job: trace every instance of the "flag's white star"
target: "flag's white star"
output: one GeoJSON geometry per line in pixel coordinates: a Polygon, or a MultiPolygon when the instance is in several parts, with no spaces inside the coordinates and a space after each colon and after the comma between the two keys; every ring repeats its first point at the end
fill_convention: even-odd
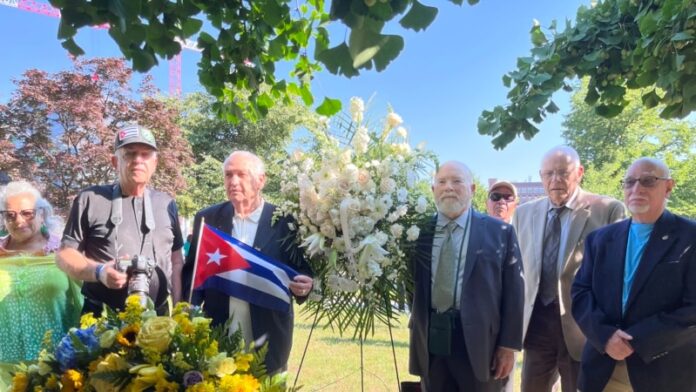
{"type": "Polygon", "coordinates": [[[222,255],[220,252],[219,248],[213,253],[206,253],[208,256],[208,264],[213,263],[217,264],[219,267],[222,258],[228,257],[226,255],[222,255]]]}

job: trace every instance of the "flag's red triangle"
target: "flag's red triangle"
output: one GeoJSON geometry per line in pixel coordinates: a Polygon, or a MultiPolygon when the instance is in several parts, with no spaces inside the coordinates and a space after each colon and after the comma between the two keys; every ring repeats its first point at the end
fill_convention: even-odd
{"type": "Polygon", "coordinates": [[[196,261],[197,267],[194,283],[194,289],[200,286],[204,281],[210,277],[220,273],[237,269],[245,269],[251,267],[248,263],[229,243],[225,241],[206,225],[204,225],[199,241],[197,253],[198,257],[196,261]]]}

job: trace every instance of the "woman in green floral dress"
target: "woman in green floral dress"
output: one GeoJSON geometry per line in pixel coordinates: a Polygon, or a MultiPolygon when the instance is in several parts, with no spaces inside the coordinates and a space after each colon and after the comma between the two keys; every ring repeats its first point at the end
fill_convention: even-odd
{"type": "Polygon", "coordinates": [[[54,252],[59,248],[62,223],[58,217],[53,216],[51,206],[32,185],[23,181],[9,183],[0,193],[0,225],[9,235],[0,238],[0,362],[16,362],[36,359],[47,331],[51,331],[51,340],[55,345],[71,326],[78,324],[82,300],[78,285],[56,267],[54,252]]]}

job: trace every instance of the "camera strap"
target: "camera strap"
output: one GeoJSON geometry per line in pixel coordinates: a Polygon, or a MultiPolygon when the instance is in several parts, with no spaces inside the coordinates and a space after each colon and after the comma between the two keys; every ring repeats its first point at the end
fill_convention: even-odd
{"type": "MultiPolygon", "coordinates": [[[[112,190],[111,211],[111,216],[110,220],[114,227],[114,233],[115,251],[114,260],[118,260],[120,256],[120,251],[122,246],[119,242],[119,227],[123,220],[123,199],[120,184],[115,183],[112,190]]],[[[139,254],[142,254],[144,249],[152,249],[153,260],[157,260],[154,246],[152,238],[155,228],[155,222],[150,193],[149,188],[146,187],[143,198],[145,218],[145,225],[147,229],[143,235],[143,239],[140,245],[140,250],[139,254]]],[[[142,230],[139,226],[136,230],[142,230]]]]}

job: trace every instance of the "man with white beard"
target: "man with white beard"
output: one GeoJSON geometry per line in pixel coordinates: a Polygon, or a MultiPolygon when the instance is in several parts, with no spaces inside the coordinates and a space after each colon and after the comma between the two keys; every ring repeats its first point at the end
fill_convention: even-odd
{"type": "Polygon", "coordinates": [[[437,215],[421,231],[412,265],[414,276],[413,302],[410,324],[410,373],[421,376],[422,389],[429,392],[460,391],[501,391],[514,363],[514,352],[521,349],[524,286],[521,261],[516,236],[511,226],[471,209],[471,202],[475,187],[471,171],[461,162],[451,161],[443,164],[437,172],[432,187],[438,210],[437,215]]]}

